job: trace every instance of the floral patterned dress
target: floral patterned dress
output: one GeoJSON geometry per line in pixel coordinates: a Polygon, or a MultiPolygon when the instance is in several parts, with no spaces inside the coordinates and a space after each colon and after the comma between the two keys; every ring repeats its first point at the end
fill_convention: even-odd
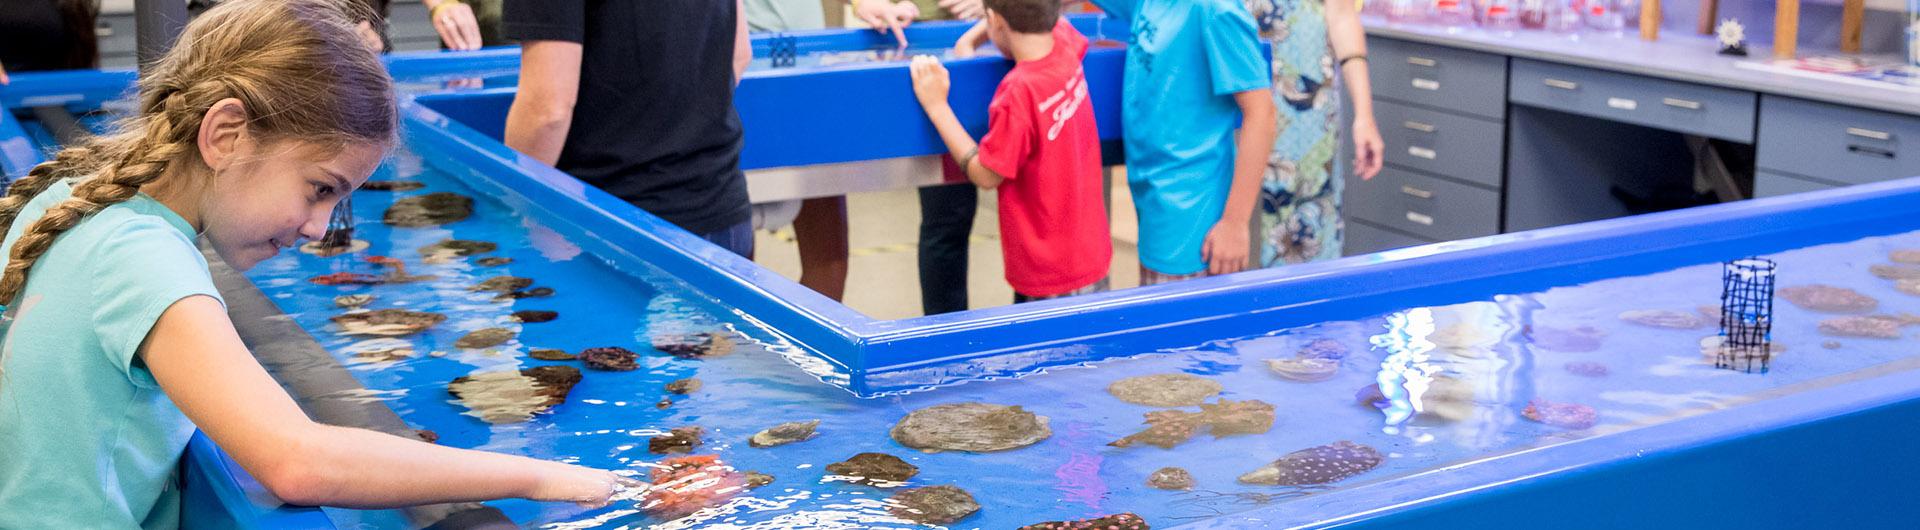
{"type": "Polygon", "coordinates": [[[1268,267],[1340,257],[1344,225],[1339,214],[1344,168],[1339,159],[1341,100],[1325,18],[1325,0],[1245,0],[1263,38],[1272,43],[1273,93],[1278,111],[1278,136],[1262,183],[1255,239],[1260,247],[1256,255],[1260,266],[1268,267]]]}

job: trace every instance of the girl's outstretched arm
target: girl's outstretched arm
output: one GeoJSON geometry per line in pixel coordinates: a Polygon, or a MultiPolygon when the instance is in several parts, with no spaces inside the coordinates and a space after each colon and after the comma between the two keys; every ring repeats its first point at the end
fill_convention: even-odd
{"type": "Polygon", "coordinates": [[[445,447],[367,430],[313,423],[244,346],[220,302],[204,295],[182,298],[162,313],[138,352],[161,387],[185,415],[276,496],[289,503],[378,510],[413,505],[514,498],[605,505],[620,478],[607,471],[521,457],[445,447]]]}

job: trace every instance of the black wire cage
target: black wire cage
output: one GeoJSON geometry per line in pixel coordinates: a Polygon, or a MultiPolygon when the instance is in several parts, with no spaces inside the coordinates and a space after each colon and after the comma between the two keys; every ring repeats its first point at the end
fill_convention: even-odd
{"type": "Polygon", "coordinates": [[[797,38],[791,35],[780,33],[773,36],[768,40],[771,65],[776,68],[782,68],[796,66],[798,54],[797,38]]]}
{"type": "Polygon", "coordinates": [[[348,249],[352,244],[354,229],[354,219],[352,213],[352,195],[348,194],[333,209],[327,230],[320,240],[318,245],[322,249],[348,249]]]}
{"type": "Polygon", "coordinates": [[[1771,358],[1771,329],[1776,263],[1768,259],[1751,257],[1725,262],[1723,270],[1723,290],[1721,298],[1720,343],[1715,359],[1715,367],[1745,371],[1749,373],[1767,373],[1771,358]]]}

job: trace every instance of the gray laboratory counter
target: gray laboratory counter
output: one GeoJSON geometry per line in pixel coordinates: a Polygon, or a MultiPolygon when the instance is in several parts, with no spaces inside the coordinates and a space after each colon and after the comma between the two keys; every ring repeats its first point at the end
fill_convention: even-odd
{"type": "MultiPolygon", "coordinates": [[[[1863,82],[1840,82],[1742,67],[1739,58],[1718,55],[1712,38],[1669,30],[1656,42],[1641,41],[1636,34],[1584,34],[1572,37],[1528,30],[1508,31],[1393,23],[1366,17],[1377,123],[1387,144],[1386,170],[1368,182],[1349,176],[1345,198],[1348,254],[1604,219],[1682,206],[1689,200],[1725,200],[1783,195],[1920,175],[1920,90],[1863,82]]],[[[1763,44],[1751,50],[1757,56],[1770,53],[1763,44]]]]}

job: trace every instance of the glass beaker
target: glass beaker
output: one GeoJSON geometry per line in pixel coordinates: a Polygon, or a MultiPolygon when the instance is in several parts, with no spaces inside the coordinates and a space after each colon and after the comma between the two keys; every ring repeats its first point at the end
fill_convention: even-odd
{"type": "Polygon", "coordinates": [[[1512,29],[1520,26],[1518,7],[1515,0],[1476,0],[1476,14],[1478,21],[1482,26],[1491,28],[1512,29]]]}
{"type": "Polygon", "coordinates": [[[1441,25],[1456,26],[1467,26],[1472,25],[1474,18],[1471,5],[1468,0],[1433,0],[1427,15],[1429,19],[1441,25]]]}

